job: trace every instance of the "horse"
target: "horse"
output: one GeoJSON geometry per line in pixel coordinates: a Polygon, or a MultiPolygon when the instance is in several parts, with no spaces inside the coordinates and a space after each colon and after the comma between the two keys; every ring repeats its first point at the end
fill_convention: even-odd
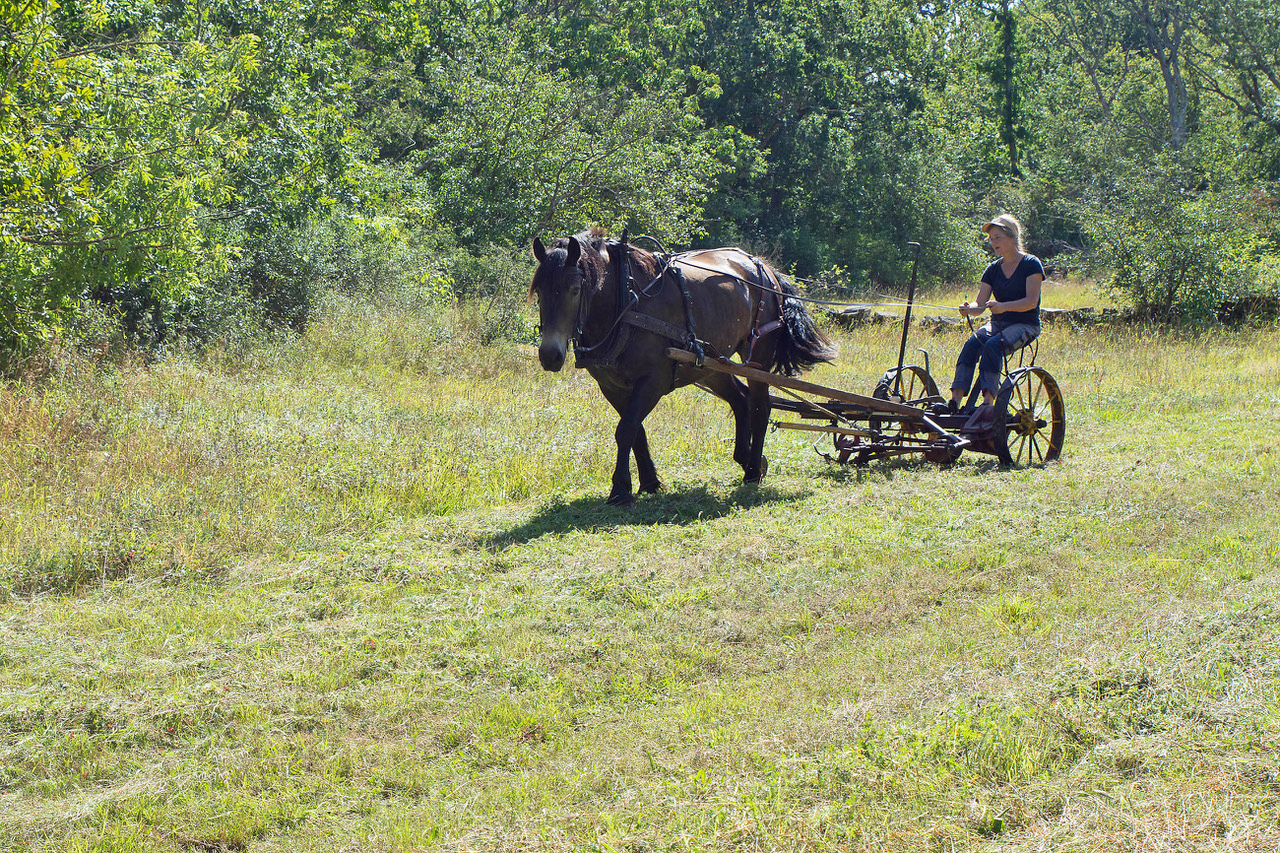
{"type": "Polygon", "coordinates": [[[678,363],[667,357],[666,348],[677,346],[696,352],[699,359],[737,357],[742,363],[790,376],[836,357],[836,346],[817,326],[792,285],[768,264],[735,247],[668,255],[646,251],[626,240],[609,240],[600,228],[556,240],[549,250],[536,236],[531,249],[537,264],[528,297],[538,302],[540,325],[539,361],[546,371],[560,371],[572,342],[577,366],[588,371],[620,418],[614,435],[618,451],[607,504],[628,506],[634,502],[629,457],[634,454],[641,493],[656,493],[662,489],[642,422],[665,394],[694,383],[728,403],[735,418],[734,460],[743,468],[744,484],[760,483],[768,470],[763,448],[771,408],[768,384],[678,363]]]}

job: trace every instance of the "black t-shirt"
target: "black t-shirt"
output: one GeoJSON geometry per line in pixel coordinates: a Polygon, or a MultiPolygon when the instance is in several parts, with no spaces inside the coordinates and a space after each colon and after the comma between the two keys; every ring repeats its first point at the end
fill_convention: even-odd
{"type": "MultiPolygon", "coordinates": [[[[1003,271],[1003,260],[998,258],[988,266],[980,280],[992,287],[992,299],[1001,303],[1021,300],[1027,296],[1027,279],[1034,274],[1044,277],[1044,269],[1040,260],[1033,255],[1024,254],[1012,276],[1006,277],[1003,271]]],[[[1007,312],[992,315],[993,328],[1000,329],[1019,324],[1031,325],[1038,329],[1040,324],[1040,307],[1038,299],[1035,308],[1027,311],[1007,312]]]]}

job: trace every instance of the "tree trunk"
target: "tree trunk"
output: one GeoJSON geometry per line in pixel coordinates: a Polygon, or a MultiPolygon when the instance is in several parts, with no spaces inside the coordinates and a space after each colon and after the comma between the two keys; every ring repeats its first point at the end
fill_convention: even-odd
{"type": "Polygon", "coordinates": [[[1182,74],[1180,53],[1185,29],[1185,23],[1175,9],[1166,8],[1161,5],[1155,8],[1149,0],[1144,0],[1140,10],[1151,54],[1159,64],[1166,91],[1166,102],[1170,125],[1170,144],[1176,150],[1180,150],[1187,142],[1188,95],[1185,81],[1182,74]]]}
{"type": "Polygon", "coordinates": [[[1015,127],[1016,109],[1015,75],[1016,67],[1015,38],[1015,22],[1009,6],[1009,0],[1002,0],[1002,10],[1000,16],[1000,32],[1002,41],[1003,77],[1004,96],[1003,100],[1002,133],[1006,142],[1011,174],[1020,176],[1017,136],[1015,127]]]}

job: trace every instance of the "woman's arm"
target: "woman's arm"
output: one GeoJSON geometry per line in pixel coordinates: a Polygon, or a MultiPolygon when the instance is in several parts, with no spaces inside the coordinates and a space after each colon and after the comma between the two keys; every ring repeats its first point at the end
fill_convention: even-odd
{"type": "Polygon", "coordinates": [[[1027,277],[1026,284],[1026,296],[1019,300],[1000,303],[992,301],[986,305],[994,315],[1008,311],[1025,311],[1033,309],[1039,304],[1043,280],[1043,276],[1039,274],[1034,274],[1027,277]]]}
{"type": "Polygon", "coordinates": [[[982,281],[977,295],[975,303],[966,302],[959,306],[959,311],[961,315],[976,316],[980,315],[988,306],[988,301],[992,292],[991,284],[982,281]]]}

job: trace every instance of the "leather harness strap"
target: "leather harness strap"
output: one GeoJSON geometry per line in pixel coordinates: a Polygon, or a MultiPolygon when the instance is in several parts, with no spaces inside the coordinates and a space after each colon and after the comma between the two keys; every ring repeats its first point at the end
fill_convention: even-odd
{"type": "Polygon", "coordinates": [[[660,335],[680,344],[685,344],[687,340],[687,331],[677,326],[633,309],[626,312],[623,318],[624,322],[634,327],[660,335]]]}
{"type": "MultiPolygon", "coordinates": [[[[580,368],[591,364],[612,365],[626,341],[621,326],[626,325],[656,334],[678,343],[697,357],[697,364],[701,365],[706,344],[697,337],[693,309],[693,300],[683,271],[679,265],[682,261],[679,255],[662,256],[662,268],[655,279],[638,292],[632,285],[629,259],[630,245],[623,240],[616,244],[615,273],[620,313],[603,339],[594,346],[586,347],[578,339],[586,311],[585,299],[580,306],[578,332],[574,339],[576,359],[580,368]],[[657,295],[652,289],[669,275],[680,290],[685,319],[685,329],[641,312],[639,306],[641,298],[657,295]]],[[[751,363],[756,345],[761,338],[783,327],[783,294],[777,280],[772,277],[758,258],[750,256],[755,265],[757,282],[750,282],[726,270],[722,273],[762,292],[758,301],[754,301],[746,362],[751,363]],[[777,302],[778,317],[762,325],[760,321],[768,294],[772,294],[777,302]]],[[[710,268],[695,264],[698,268],[716,272],[710,268]]]]}

